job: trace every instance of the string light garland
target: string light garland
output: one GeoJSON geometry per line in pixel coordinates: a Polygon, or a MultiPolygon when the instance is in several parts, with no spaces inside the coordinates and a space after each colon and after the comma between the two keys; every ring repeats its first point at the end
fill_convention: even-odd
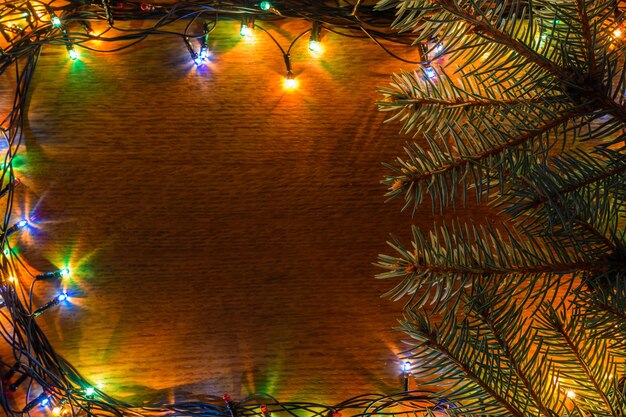
{"type": "Polygon", "coordinates": [[[291,62],[291,50],[308,33],[308,49],[315,58],[323,53],[323,32],[330,32],[357,41],[373,42],[394,57],[415,64],[427,64],[422,60],[414,61],[393,55],[385,44],[411,46],[415,37],[410,33],[398,33],[389,29],[395,17],[392,13],[375,11],[373,7],[362,5],[360,0],[345,6],[302,1],[225,3],[217,1],[207,1],[154,4],[135,1],[71,0],[58,7],[49,1],[10,0],[0,4],[0,76],[13,67],[17,76],[14,104],[6,118],[0,122],[0,133],[7,146],[0,182],[0,196],[6,203],[4,221],[0,228],[1,243],[5,248],[0,269],[0,335],[10,347],[12,358],[0,357],[0,404],[9,417],[37,411],[43,414],[66,417],[82,415],[93,416],[153,415],[192,416],[270,417],[274,415],[341,417],[342,412],[367,416],[381,414],[398,416],[438,410],[442,407],[430,391],[408,391],[408,371],[403,372],[405,392],[390,396],[371,394],[358,396],[332,406],[307,402],[280,402],[267,394],[257,394],[236,402],[227,395],[200,402],[187,402],[139,407],[117,400],[91,384],[68,361],[57,354],[35,320],[43,314],[55,314],[54,307],[69,303],[69,294],[63,290],[43,305],[34,306],[33,293],[36,284],[52,286],[71,274],[69,267],[31,275],[8,244],[8,238],[17,231],[28,228],[33,218],[20,220],[11,225],[14,195],[20,182],[15,176],[14,164],[24,139],[25,100],[39,55],[44,47],[65,47],[70,61],[80,60],[80,51],[115,52],[128,48],[151,36],[174,36],[181,39],[195,65],[202,66],[219,52],[219,46],[209,50],[209,36],[221,21],[240,21],[240,36],[252,39],[257,32],[267,35],[281,53],[285,66],[285,89],[294,90],[298,84],[291,62]],[[296,36],[285,49],[266,27],[284,18],[309,21],[312,27],[296,36]],[[139,29],[126,27],[123,22],[142,20],[151,23],[150,27],[139,29]],[[173,29],[179,23],[185,23],[183,31],[173,29]]]}

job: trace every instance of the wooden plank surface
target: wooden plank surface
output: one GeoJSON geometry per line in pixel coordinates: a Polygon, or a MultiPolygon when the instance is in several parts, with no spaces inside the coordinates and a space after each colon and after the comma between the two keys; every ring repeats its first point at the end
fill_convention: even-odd
{"type": "MultiPolygon", "coordinates": [[[[401,387],[397,354],[403,349],[402,334],[392,330],[401,314],[401,304],[379,298],[392,284],[373,279],[377,253],[390,252],[385,243],[390,232],[408,239],[411,216],[400,213],[400,202],[384,204],[384,187],[378,183],[386,171],[380,163],[400,155],[406,138],[397,134],[398,125],[383,125],[384,115],[376,111],[377,87],[388,84],[389,73],[412,66],[395,61],[371,43],[325,35],[326,52],[320,60],[309,58],[305,41],[295,47],[292,59],[300,89],[290,92],[283,91],[284,64],[272,40],[259,34],[253,43],[240,40],[236,23],[223,23],[212,37],[213,62],[196,70],[182,42],[173,38],[153,38],[115,55],[81,51],[81,62],[69,62],[64,48],[45,47],[32,87],[23,164],[17,172],[24,182],[16,211],[37,216],[38,228],[19,238],[18,249],[30,268],[41,270],[68,265],[76,272],[67,285],[73,302],[41,318],[55,347],[93,381],[104,383],[106,392],[138,403],[157,399],[182,400],[189,394],[218,395],[229,391],[236,399],[261,390],[284,400],[306,400],[330,404],[366,392],[396,393],[401,387]]],[[[283,46],[307,26],[293,21],[270,29],[283,46]]],[[[430,206],[418,210],[416,223],[431,226],[430,206]]],[[[42,287],[39,301],[54,294],[54,287],[42,287]]]]}

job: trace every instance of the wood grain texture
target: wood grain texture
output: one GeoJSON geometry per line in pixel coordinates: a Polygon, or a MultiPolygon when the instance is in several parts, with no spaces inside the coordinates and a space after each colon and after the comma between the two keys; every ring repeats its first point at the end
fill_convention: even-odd
{"type": "MultiPolygon", "coordinates": [[[[35,271],[69,263],[75,273],[68,286],[73,302],[41,318],[55,347],[92,381],[105,383],[108,393],[139,403],[159,399],[181,400],[190,394],[220,395],[229,391],[235,399],[260,390],[284,400],[307,400],[330,404],[364,392],[397,392],[401,387],[397,354],[403,349],[402,334],[392,330],[401,314],[401,305],[379,297],[393,285],[372,278],[378,271],[371,265],[378,253],[390,251],[385,244],[390,232],[408,240],[410,224],[432,225],[429,205],[422,207],[414,219],[400,212],[400,202],[383,204],[385,188],[378,183],[386,171],[380,164],[401,154],[406,138],[397,134],[399,125],[383,125],[384,115],[376,111],[377,87],[388,83],[390,73],[403,67],[371,43],[325,35],[325,56],[316,62],[307,55],[304,41],[295,48],[292,62],[301,87],[292,93],[283,91],[284,65],[275,45],[261,34],[252,44],[240,40],[236,23],[224,23],[212,36],[213,63],[195,70],[182,42],[173,38],[154,38],[116,55],[81,51],[81,62],[70,63],[63,48],[46,47],[33,82],[22,167],[18,171],[24,182],[17,211],[36,214],[39,228],[19,239],[20,254],[35,271]]],[[[306,26],[291,21],[270,29],[284,45],[306,26]]],[[[49,298],[55,289],[43,286],[38,300],[49,298]]]]}

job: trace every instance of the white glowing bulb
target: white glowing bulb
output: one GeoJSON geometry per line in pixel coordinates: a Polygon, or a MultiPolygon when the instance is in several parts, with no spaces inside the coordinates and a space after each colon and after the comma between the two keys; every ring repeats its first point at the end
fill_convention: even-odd
{"type": "Polygon", "coordinates": [[[567,395],[568,398],[573,399],[577,396],[576,395],[574,391],[572,390],[568,390],[566,395],[567,395]]]}
{"type": "Polygon", "coordinates": [[[323,53],[323,49],[322,44],[318,41],[314,40],[310,40],[312,41],[309,41],[309,51],[310,51],[312,55],[317,56],[321,55],[323,53]]]}

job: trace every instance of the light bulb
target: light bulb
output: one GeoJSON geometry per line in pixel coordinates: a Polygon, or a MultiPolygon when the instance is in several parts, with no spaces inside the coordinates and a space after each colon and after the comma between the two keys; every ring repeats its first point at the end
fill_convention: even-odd
{"type": "Polygon", "coordinates": [[[209,51],[205,44],[200,48],[199,57],[201,59],[208,59],[209,57],[209,51]]]}
{"type": "Polygon", "coordinates": [[[408,373],[409,369],[410,371],[410,367],[411,363],[408,361],[405,361],[403,364],[403,373],[408,373]]]}
{"type": "Polygon", "coordinates": [[[323,53],[323,48],[321,42],[320,43],[321,37],[321,33],[322,27],[319,21],[314,21],[310,33],[309,44],[308,48],[312,55],[317,57],[323,53]]]}
{"type": "Polygon", "coordinates": [[[292,90],[297,88],[298,84],[297,80],[292,76],[288,75],[284,83],[285,88],[289,90],[292,90]]]}
{"type": "Polygon", "coordinates": [[[53,16],[51,19],[51,23],[54,27],[58,27],[57,28],[61,26],[61,19],[57,16],[53,16]]]}
{"type": "Polygon", "coordinates": [[[441,43],[437,43],[434,49],[434,53],[438,55],[439,54],[441,54],[444,50],[444,45],[441,43]]]}
{"type": "Polygon", "coordinates": [[[311,55],[317,56],[321,55],[323,52],[323,48],[320,42],[315,40],[310,40],[309,43],[309,47],[308,45],[309,51],[313,54],[311,55]]]}
{"type": "MultiPolygon", "coordinates": [[[[22,413],[26,414],[28,413],[38,405],[40,405],[43,407],[47,406],[50,402],[50,398],[48,392],[44,391],[37,397],[27,404],[22,411],[22,413]]],[[[22,374],[25,375],[29,375],[26,373],[22,374]]]]}
{"type": "Polygon", "coordinates": [[[429,67],[431,66],[425,68],[425,73],[427,78],[431,79],[435,78],[437,74],[433,67],[429,67]]]}
{"type": "Polygon", "coordinates": [[[576,398],[576,395],[574,391],[572,390],[568,390],[566,395],[567,395],[568,398],[572,399],[576,398]]]}
{"type": "Polygon", "coordinates": [[[262,1],[259,6],[262,10],[266,11],[270,10],[272,6],[270,2],[268,1],[262,1]]]}
{"type": "Polygon", "coordinates": [[[62,411],[61,407],[57,407],[59,406],[52,408],[52,415],[55,416],[60,416],[62,411]]]}
{"type": "MultiPolygon", "coordinates": [[[[19,230],[24,228],[25,227],[29,224],[27,220],[23,219],[16,223],[12,226],[8,228],[7,229],[3,235],[7,237],[10,236],[19,230]]],[[[1,238],[2,234],[0,234],[1,238]]]]}
{"type": "Polygon", "coordinates": [[[58,270],[46,272],[35,276],[35,280],[53,280],[59,278],[64,278],[69,276],[71,272],[69,268],[63,268],[58,270]]]}
{"type": "Polygon", "coordinates": [[[618,28],[613,31],[613,35],[616,39],[617,38],[621,37],[622,33],[621,29],[619,28],[618,28]]]}
{"type": "Polygon", "coordinates": [[[77,60],[79,55],[78,54],[78,53],[72,46],[68,47],[68,53],[71,60],[77,60]]]}
{"type": "Polygon", "coordinates": [[[63,292],[62,293],[58,295],[51,300],[46,303],[33,312],[32,317],[38,317],[44,313],[47,310],[57,305],[62,301],[68,300],[67,299],[67,293],[63,292]]]}
{"type": "Polygon", "coordinates": [[[84,389],[85,396],[90,397],[94,395],[95,393],[95,389],[92,387],[88,387],[84,389]]]}
{"type": "Polygon", "coordinates": [[[196,66],[201,66],[203,63],[203,58],[199,57],[201,56],[196,56],[198,57],[195,57],[194,62],[196,66]]]}
{"type": "Polygon", "coordinates": [[[252,37],[253,33],[253,32],[252,28],[242,23],[240,30],[240,35],[243,37],[252,37]]]}

